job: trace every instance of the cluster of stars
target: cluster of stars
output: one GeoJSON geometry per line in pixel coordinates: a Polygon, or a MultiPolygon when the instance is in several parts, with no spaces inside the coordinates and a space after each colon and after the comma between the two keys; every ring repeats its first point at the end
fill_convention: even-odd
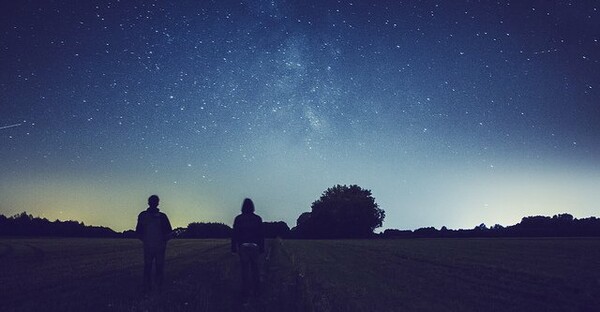
{"type": "Polygon", "coordinates": [[[597,128],[600,73],[600,17],[595,3],[560,1],[553,4],[500,1],[490,3],[425,1],[417,3],[367,1],[363,2],[268,1],[90,2],[73,7],[61,2],[34,1],[26,6],[15,3],[2,19],[6,45],[0,51],[3,64],[0,135],[5,163],[0,172],[15,172],[26,167],[62,166],[65,159],[81,168],[106,166],[116,171],[131,167],[160,176],[166,171],[187,172],[202,181],[214,181],[224,172],[246,166],[267,166],[267,157],[281,157],[292,166],[297,157],[326,164],[348,161],[357,166],[365,160],[419,164],[461,162],[493,170],[508,164],[503,159],[531,158],[539,162],[578,156],[589,158],[599,149],[597,128]]]}

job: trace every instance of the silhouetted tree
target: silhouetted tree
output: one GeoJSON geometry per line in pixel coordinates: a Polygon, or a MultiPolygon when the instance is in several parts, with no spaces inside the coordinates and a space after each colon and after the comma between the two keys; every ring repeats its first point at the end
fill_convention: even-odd
{"type": "Polygon", "coordinates": [[[87,226],[81,222],[73,221],[63,221],[57,220],[52,222],[44,218],[33,217],[32,215],[22,211],[22,213],[7,218],[3,216],[0,219],[0,234],[4,235],[19,236],[44,236],[67,237],[116,237],[119,235],[109,228],[96,226],[87,226]]]}
{"type": "Polygon", "coordinates": [[[311,215],[311,213],[309,212],[303,212],[297,219],[296,226],[298,226],[303,223],[305,223],[310,219],[311,215]]]}
{"type": "Polygon", "coordinates": [[[311,217],[311,212],[303,212],[297,219],[295,227],[291,229],[290,237],[295,238],[308,238],[313,237],[316,235],[311,235],[311,225],[309,221],[311,217]]]}
{"type": "Polygon", "coordinates": [[[4,215],[0,215],[0,235],[6,235],[7,227],[8,227],[8,223],[7,219],[4,215]]]}
{"type": "Polygon", "coordinates": [[[577,228],[580,232],[581,236],[600,236],[600,219],[599,219],[595,217],[589,217],[591,218],[579,219],[577,223],[577,228]]]}
{"type": "Polygon", "coordinates": [[[182,235],[183,238],[231,238],[232,229],[227,225],[220,223],[190,223],[187,227],[185,231],[182,235]]]}
{"type": "Polygon", "coordinates": [[[289,236],[290,230],[289,226],[284,222],[283,221],[280,221],[276,222],[263,222],[263,226],[264,236],[266,238],[274,238],[278,237],[282,238],[286,238],[289,236]]]}
{"type": "Polygon", "coordinates": [[[488,227],[484,224],[486,223],[481,223],[480,225],[475,227],[474,230],[478,230],[483,231],[488,230],[488,227]]]}
{"type": "Polygon", "coordinates": [[[382,239],[383,238],[409,238],[414,236],[413,231],[409,230],[388,229],[387,229],[381,234],[382,239]]]}
{"type": "Polygon", "coordinates": [[[414,231],[414,234],[419,237],[436,237],[440,234],[438,230],[436,228],[432,227],[427,227],[423,228],[420,228],[414,231]]]}
{"type": "Polygon", "coordinates": [[[179,227],[174,229],[173,228],[172,235],[175,238],[184,238],[187,229],[182,227],[179,227]]]}
{"type": "Polygon", "coordinates": [[[521,222],[509,228],[509,231],[513,233],[516,236],[538,237],[547,236],[556,236],[551,233],[552,231],[552,218],[545,216],[531,216],[522,218],[521,222]]]}
{"type": "Polygon", "coordinates": [[[314,238],[363,238],[372,236],[374,229],[380,227],[385,217],[385,211],[380,209],[372,195],[370,190],[364,189],[356,185],[337,185],[326,190],[319,199],[312,203],[310,214],[303,213],[298,219],[297,230],[301,237],[314,238]]]}
{"type": "Polygon", "coordinates": [[[133,230],[130,229],[123,232],[121,236],[124,238],[138,238],[138,234],[133,230]]]}
{"type": "Polygon", "coordinates": [[[503,226],[499,224],[495,224],[495,225],[491,227],[491,230],[501,230],[505,228],[503,226]]]}

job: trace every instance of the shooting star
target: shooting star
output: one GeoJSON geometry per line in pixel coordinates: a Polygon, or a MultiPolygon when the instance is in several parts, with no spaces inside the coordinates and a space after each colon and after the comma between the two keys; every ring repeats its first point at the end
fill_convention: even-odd
{"type": "Polygon", "coordinates": [[[18,124],[14,124],[5,126],[0,126],[0,130],[11,128],[15,127],[22,126],[22,123],[16,123],[18,124]]]}

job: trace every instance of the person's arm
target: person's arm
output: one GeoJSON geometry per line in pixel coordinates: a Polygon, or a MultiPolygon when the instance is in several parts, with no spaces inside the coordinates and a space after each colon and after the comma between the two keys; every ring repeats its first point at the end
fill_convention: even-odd
{"type": "Polygon", "coordinates": [[[231,251],[232,253],[236,253],[237,252],[238,242],[238,231],[239,231],[237,223],[238,219],[236,218],[235,218],[232,231],[231,244],[231,251]]]}
{"type": "Polygon", "coordinates": [[[259,217],[258,239],[258,244],[260,253],[264,253],[265,249],[264,228],[263,223],[261,218],[259,217]]]}
{"type": "Polygon", "coordinates": [[[163,220],[162,224],[163,228],[163,233],[165,233],[165,240],[168,240],[172,238],[171,233],[172,235],[172,227],[168,218],[165,213],[164,215],[163,213],[163,220]]]}
{"type": "Polygon", "coordinates": [[[141,219],[142,221],[142,214],[139,214],[138,217],[136,228],[136,233],[138,238],[141,240],[143,239],[143,229],[144,231],[143,225],[141,219]]]}

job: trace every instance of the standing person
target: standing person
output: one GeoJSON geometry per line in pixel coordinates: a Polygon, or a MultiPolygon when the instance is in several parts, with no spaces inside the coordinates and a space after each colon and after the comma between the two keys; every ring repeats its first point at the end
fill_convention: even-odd
{"type": "Polygon", "coordinates": [[[156,271],[155,277],[158,287],[161,288],[164,280],[164,268],[166,245],[171,236],[172,228],[168,218],[164,213],[160,212],[158,207],[159,203],[159,196],[153,195],[148,198],[148,208],[138,215],[136,230],[138,237],[142,240],[144,248],[144,291],[149,291],[152,287],[152,268],[154,262],[156,271]]]}
{"type": "Polygon", "coordinates": [[[259,296],[259,271],[258,262],[259,254],[264,253],[264,236],[261,216],[254,214],[255,208],[251,199],[247,198],[243,202],[241,210],[242,213],[235,218],[233,228],[233,233],[231,243],[231,252],[239,254],[241,266],[242,278],[242,300],[246,304],[251,293],[255,296],[259,296]]]}

